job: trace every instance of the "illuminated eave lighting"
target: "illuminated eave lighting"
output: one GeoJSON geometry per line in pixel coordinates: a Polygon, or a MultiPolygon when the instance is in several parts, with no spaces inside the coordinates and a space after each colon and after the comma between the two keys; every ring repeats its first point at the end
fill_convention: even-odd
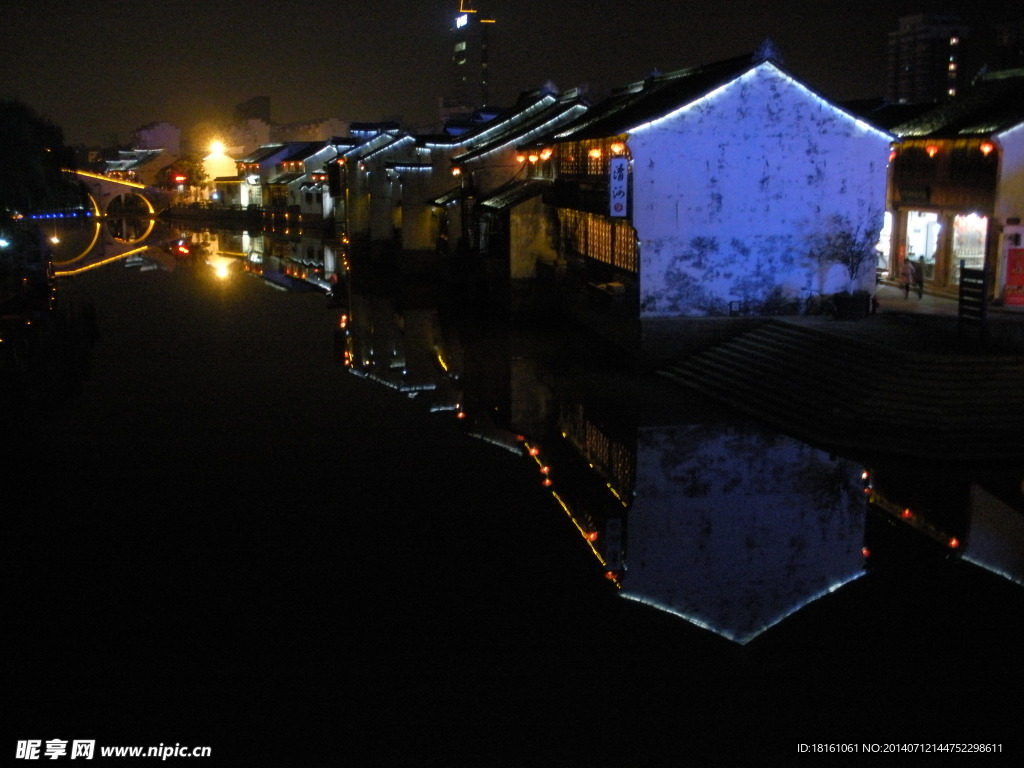
{"type": "Polygon", "coordinates": [[[934,158],[938,154],[939,150],[938,145],[934,144],[929,144],[925,146],[925,151],[930,158],[934,158]]]}
{"type": "Polygon", "coordinates": [[[725,91],[734,87],[738,87],[741,83],[754,77],[764,67],[768,67],[796,88],[808,96],[836,113],[845,117],[853,122],[863,131],[884,137],[891,140],[893,136],[873,126],[831,103],[801,83],[784,72],[770,61],[766,61],[757,65],[738,77],[716,88],[691,102],[687,103],[664,115],[630,129],[626,133],[630,134],[655,127],[664,122],[675,118],[699,104],[713,99],[725,91]]]}
{"type": "Polygon", "coordinates": [[[994,151],[995,147],[994,143],[987,141],[983,141],[979,147],[979,148],[983,155],[987,156],[994,151]]]}

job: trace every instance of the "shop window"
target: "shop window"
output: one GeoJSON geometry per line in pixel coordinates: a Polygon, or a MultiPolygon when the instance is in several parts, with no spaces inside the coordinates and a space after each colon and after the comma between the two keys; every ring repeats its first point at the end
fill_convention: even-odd
{"type": "Polygon", "coordinates": [[[638,252],[635,232],[629,224],[623,221],[613,220],[608,217],[569,209],[560,209],[559,216],[561,221],[563,241],[567,250],[633,273],[638,271],[638,252]]]}
{"type": "Polygon", "coordinates": [[[879,235],[879,240],[875,247],[877,254],[876,269],[886,271],[889,269],[889,257],[891,250],[892,224],[892,212],[886,211],[883,215],[883,222],[882,229],[879,235]]]}
{"type": "Polygon", "coordinates": [[[988,217],[972,213],[955,216],[953,224],[953,234],[952,253],[954,272],[954,282],[959,283],[961,262],[966,269],[984,269],[986,240],[988,225],[988,217]]]}
{"type": "Polygon", "coordinates": [[[924,274],[926,280],[934,279],[935,273],[935,256],[938,246],[938,240],[941,229],[938,212],[912,210],[907,213],[906,257],[916,262],[920,260],[924,266],[924,274]]]}

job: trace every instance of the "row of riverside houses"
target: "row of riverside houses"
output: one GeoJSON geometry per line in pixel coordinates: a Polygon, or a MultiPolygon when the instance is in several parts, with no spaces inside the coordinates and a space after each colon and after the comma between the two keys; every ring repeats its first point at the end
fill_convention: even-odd
{"type": "Polygon", "coordinates": [[[804,295],[874,291],[877,265],[896,274],[903,258],[918,255],[917,218],[934,216],[928,289],[954,293],[959,276],[955,263],[972,249],[994,276],[994,298],[1016,301],[1024,159],[1024,103],[1019,97],[1022,77],[992,77],[958,108],[934,107],[911,122],[884,109],[835,105],[789,74],[768,42],[756,53],[649,78],[621,89],[597,105],[588,105],[577,90],[561,94],[547,87],[523,95],[512,109],[483,117],[464,133],[416,136],[389,124],[351,124],[350,136],[316,144],[281,144],[262,147],[238,163],[239,176],[216,180],[221,199],[235,206],[258,206],[271,216],[327,220],[353,241],[377,249],[462,255],[500,269],[511,307],[526,306],[550,284],[570,289],[556,294],[605,327],[625,329],[632,340],[646,319],[773,312],[804,295]],[[927,168],[920,157],[935,159],[948,151],[951,160],[927,168]],[[967,183],[974,194],[945,191],[967,183]],[[1002,105],[995,121],[993,103],[1002,105]]]}

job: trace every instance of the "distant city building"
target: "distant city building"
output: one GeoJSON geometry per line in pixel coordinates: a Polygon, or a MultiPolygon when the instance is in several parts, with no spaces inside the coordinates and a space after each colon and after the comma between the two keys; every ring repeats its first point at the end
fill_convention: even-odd
{"type": "Polygon", "coordinates": [[[252,118],[242,121],[237,121],[223,130],[223,141],[228,150],[228,154],[238,157],[250,154],[258,148],[270,143],[271,126],[268,122],[257,118],[252,118]]]}
{"type": "Polygon", "coordinates": [[[965,42],[970,32],[970,27],[961,22],[957,17],[928,14],[901,17],[898,30],[889,34],[887,70],[887,100],[891,103],[937,103],[956,97],[968,81],[965,66],[965,42]]]}
{"type": "Polygon", "coordinates": [[[181,138],[181,129],[169,122],[162,121],[148,124],[137,129],[132,138],[132,148],[140,150],[162,149],[174,157],[180,154],[181,138]]]}
{"type": "Polygon", "coordinates": [[[349,131],[349,122],[336,118],[322,118],[287,124],[273,125],[270,129],[270,142],[325,141],[336,136],[346,136],[349,131]]]}
{"type": "Polygon", "coordinates": [[[451,30],[453,90],[450,95],[442,100],[442,122],[466,117],[479,108],[488,104],[490,99],[490,73],[489,52],[491,32],[495,20],[484,17],[474,6],[474,0],[462,0],[451,30]]]}

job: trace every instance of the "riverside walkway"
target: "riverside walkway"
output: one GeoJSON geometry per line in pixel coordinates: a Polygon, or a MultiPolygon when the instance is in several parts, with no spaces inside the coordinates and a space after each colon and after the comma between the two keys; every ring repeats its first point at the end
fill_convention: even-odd
{"type": "MultiPolygon", "coordinates": [[[[768,320],[697,353],[664,363],[657,372],[674,382],[811,441],[864,452],[938,459],[981,461],[1015,460],[1024,455],[1024,310],[992,308],[988,321],[988,342],[982,343],[977,327],[959,329],[957,301],[934,295],[904,299],[898,287],[885,285],[879,288],[877,313],[855,322],[822,317],[787,317],[768,320]]],[[[660,354],[667,359],[671,349],[663,345],[660,354]]]]}

